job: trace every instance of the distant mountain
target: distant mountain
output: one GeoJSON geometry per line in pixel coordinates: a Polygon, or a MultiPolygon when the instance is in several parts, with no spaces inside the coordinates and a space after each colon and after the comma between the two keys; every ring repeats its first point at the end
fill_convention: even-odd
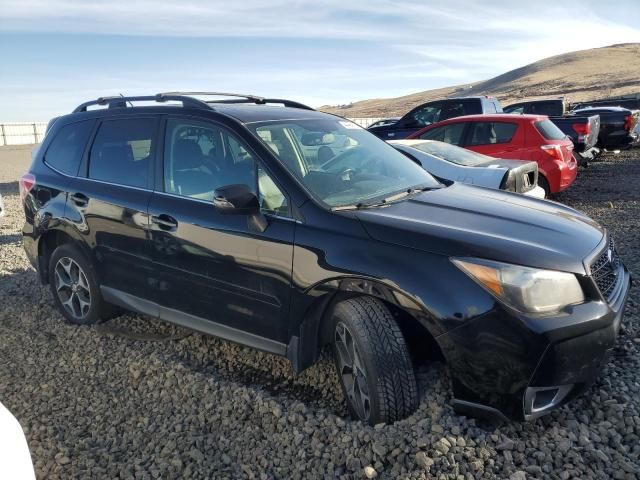
{"type": "Polygon", "coordinates": [[[565,96],[571,101],[586,101],[605,96],[640,92],[640,43],[632,43],[572,52],[551,57],[505,73],[488,80],[462,85],[420,92],[397,98],[364,100],[341,106],[323,106],[320,110],[348,117],[373,117],[400,116],[415,106],[433,99],[473,95],[489,95],[496,96],[504,106],[517,101],[565,96]]]}

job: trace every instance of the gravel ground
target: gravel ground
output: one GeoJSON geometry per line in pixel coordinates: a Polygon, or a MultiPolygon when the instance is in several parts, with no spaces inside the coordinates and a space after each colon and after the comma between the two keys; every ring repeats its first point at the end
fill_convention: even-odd
{"type": "MultiPolygon", "coordinates": [[[[52,305],[48,289],[39,286],[21,247],[20,229],[23,221],[15,179],[28,167],[29,150],[24,148],[0,148],[0,189],[8,211],[0,226],[0,401],[13,412],[25,430],[38,478],[393,478],[561,478],[640,479],[640,290],[636,282],[630,297],[623,330],[608,365],[596,385],[569,405],[535,422],[488,425],[455,414],[449,405],[451,398],[446,368],[437,364],[419,373],[421,401],[418,411],[408,419],[386,426],[370,427],[347,418],[333,366],[327,359],[296,378],[285,360],[139,316],[128,314],[96,327],[67,326],[52,305]]],[[[640,272],[640,149],[606,157],[580,172],[577,184],[557,199],[586,212],[612,230],[623,259],[632,272],[640,272]]]]}

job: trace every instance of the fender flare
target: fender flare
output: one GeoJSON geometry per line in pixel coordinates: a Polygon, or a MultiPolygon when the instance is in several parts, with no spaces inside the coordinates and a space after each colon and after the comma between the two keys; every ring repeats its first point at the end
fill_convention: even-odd
{"type": "Polygon", "coordinates": [[[330,340],[329,320],[336,304],[354,296],[372,296],[393,305],[415,317],[426,317],[415,319],[422,323],[433,335],[425,318],[433,316],[424,304],[414,297],[397,286],[388,284],[378,279],[350,276],[327,279],[307,289],[304,294],[317,298],[307,309],[299,326],[298,333],[291,336],[287,349],[287,356],[295,373],[300,373],[317,361],[324,345],[330,340]]]}

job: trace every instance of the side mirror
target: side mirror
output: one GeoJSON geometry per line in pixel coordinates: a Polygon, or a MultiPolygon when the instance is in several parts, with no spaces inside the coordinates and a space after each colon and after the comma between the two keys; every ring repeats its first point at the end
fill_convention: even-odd
{"type": "Polygon", "coordinates": [[[215,189],[213,203],[217,211],[222,214],[248,215],[248,224],[250,229],[259,232],[264,232],[268,226],[268,222],[265,216],[260,210],[260,205],[257,197],[246,184],[234,184],[215,189]]]}
{"type": "Polygon", "coordinates": [[[260,209],[258,198],[251,190],[249,186],[244,184],[234,184],[215,189],[213,203],[216,209],[223,214],[240,214],[249,215],[258,213],[260,209]]]}

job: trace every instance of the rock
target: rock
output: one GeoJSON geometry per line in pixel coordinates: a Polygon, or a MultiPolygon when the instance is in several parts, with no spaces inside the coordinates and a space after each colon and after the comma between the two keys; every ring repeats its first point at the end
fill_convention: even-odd
{"type": "Polygon", "coordinates": [[[512,440],[507,438],[502,442],[498,445],[496,446],[496,450],[513,450],[515,446],[515,442],[512,440]]]}
{"type": "Polygon", "coordinates": [[[430,457],[428,457],[426,453],[422,451],[416,453],[415,458],[416,463],[422,468],[427,470],[427,471],[433,466],[434,462],[430,457]]]}
{"type": "Polygon", "coordinates": [[[509,476],[509,480],[526,480],[527,478],[526,472],[519,470],[514,472],[509,476]]]}
{"type": "Polygon", "coordinates": [[[446,438],[441,438],[441,439],[437,441],[434,445],[434,449],[439,452],[443,454],[447,454],[451,448],[451,444],[449,442],[446,438]]]}
{"type": "Polygon", "coordinates": [[[369,479],[373,479],[377,477],[378,475],[377,471],[371,466],[369,465],[364,468],[363,472],[366,478],[369,479]]]}

